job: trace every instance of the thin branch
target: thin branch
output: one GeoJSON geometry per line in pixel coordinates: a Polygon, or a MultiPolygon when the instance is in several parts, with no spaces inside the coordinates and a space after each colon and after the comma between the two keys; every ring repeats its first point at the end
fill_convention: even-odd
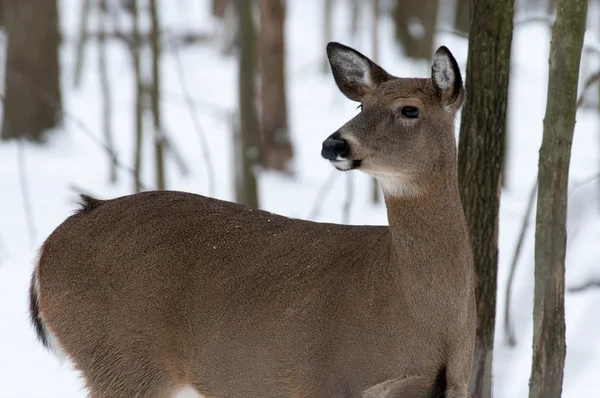
{"type": "Polygon", "coordinates": [[[320,212],[321,205],[327,194],[332,187],[334,182],[341,174],[335,170],[331,170],[330,174],[319,190],[309,213],[307,217],[308,220],[313,220],[317,218],[320,212]]]}
{"type": "Polygon", "coordinates": [[[580,285],[578,285],[571,287],[567,288],[568,293],[578,293],[593,288],[600,288],[600,280],[592,280],[594,281],[589,281],[580,285]]]}
{"type": "Polygon", "coordinates": [[[35,245],[37,234],[33,213],[33,208],[31,198],[31,194],[28,181],[25,156],[25,143],[23,138],[17,138],[17,162],[19,181],[22,195],[24,211],[29,234],[30,243],[32,247],[35,245]]]}
{"type": "Polygon", "coordinates": [[[215,186],[215,175],[207,140],[204,131],[201,126],[200,122],[195,110],[195,106],[188,86],[186,80],[179,47],[175,44],[169,31],[170,43],[173,48],[179,81],[184,97],[192,119],[192,122],[201,142],[203,157],[205,164],[208,182],[208,195],[213,197],[215,186]]]}
{"type": "Polygon", "coordinates": [[[522,248],[530,222],[531,216],[535,202],[535,199],[537,191],[537,178],[531,189],[529,194],[525,212],[522,221],[521,228],[511,263],[508,281],[506,286],[505,301],[504,324],[505,335],[507,340],[506,342],[510,347],[514,347],[517,343],[511,323],[510,316],[510,302],[514,277],[522,248]]]}
{"type": "Polygon", "coordinates": [[[186,163],[184,158],[175,146],[169,137],[166,133],[163,126],[160,131],[161,138],[164,149],[170,153],[181,175],[186,176],[189,174],[189,168],[186,163]]]}
{"type": "MultiPolygon", "coordinates": [[[[78,127],[80,131],[84,133],[93,142],[100,147],[106,152],[110,159],[118,168],[127,172],[134,176],[135,172],[133,168],[122,163],[119,159],[116,152],[109,146],[100,138],[80,119],[68,113],[63,110],[61,113],[62,118],[66,120],[70,120],[74,125],[78,127]]],[[[153,190],[146,186],[140,182],[140,186],[142,190],[153,190]]]]}
{"type": "Polygon", "coordinates": [[[588,90],[592,85],[600,80],[600,71],[599,71],[589,76],[585,83],[583,88],[582,89],[582,93],[577,101],[576,106],[578,109],[582,105],[588,90]]]}

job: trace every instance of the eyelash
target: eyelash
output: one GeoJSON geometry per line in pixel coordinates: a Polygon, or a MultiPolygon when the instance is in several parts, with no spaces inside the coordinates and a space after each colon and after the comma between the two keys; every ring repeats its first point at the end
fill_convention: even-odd
{"type": "Polygon", "coordinates": [[[362,104],[361,104],[359,104],[356,109],[360,109],[362,112],[363,106],[362,104]]]}

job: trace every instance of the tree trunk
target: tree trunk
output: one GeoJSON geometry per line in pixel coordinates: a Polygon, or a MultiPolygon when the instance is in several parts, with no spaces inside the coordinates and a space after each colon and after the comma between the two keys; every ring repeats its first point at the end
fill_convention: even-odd
{"type": "Polygon", "coordinates": [[[474,18],[470,27],[467,69],[466,74],[466,92],[468,100],[463,111],[459,145],[459,187],[472,242],[477,283],[476,287],[477,313],[478,317],[474,364],[469,388],[473,398],[491,398],[491,374],[494,334],[497,280],[498,240],[498,219],[501,169],[504,152],[509,74],[513,21],[514,0],[474,0],[472,3],[474,14],[481,17],[474,18]]]}
{"type": "Polygon", "coordinates": [[[62,101],[60,92],[58,51],[59,41],[58,13],[56,0],[35,1],[6,0],[2,1],[4,25],[8,39],[6,74],[6,88],[1,139],[24,138],[41,142],[43,133],[47,130],[55,127],[62,111],[62,101]]]}
{"type": "Polygon", "coordinates": [[[533,354],[529,398],[557,398],[561,397],[566,346],[565,341],[564,292],[568,177],[571,147],[575,122],[579,68],[586,24],[587,0],[558,0],[556,21],[553,27],[549,61],[548,91],[542,143],[539,156],[538,184],[538,197],[535,244],[535,269],[533,354]]]}
{"type": "Polygon", "coordinates": [[[220,19],[224,19],[225,15],[225,11],[227,7],[228,1],[229,0],[212,0],[211,8],[213,16],[218,18],[220,19]]]}
{"type": "Polygon", "coordinates": [[[393,12],[395,23],[396,40],[401,44],[404,49],[406,56],[416,59],[431,59],[434,49],[433,50],[438,9],[438,0],[403,1],[397,0],[393,12]]]}
{"type": "MultiPolygon", "coordinates": [[[[106,41],[106,30],[107,8],[106,0],[99,0],[98,6],[96,10],[97,16],[98,40],[98,60],[99,76],[102,99],[102,124],[105,142],[111,154],[115,153],[112,128],[112,109],[111,92],[107,66],[106,41]]],[[[118,176],[116,159],[111,155],[109,166],[109,181],[116,184],[118,176]]]]}
{"type": "Polygon", "coordinates": [[[285,66],[284,7],[281,0],[259,0],[260,24],[260,33],[261,87],[262,139],[260,162],[265,169],[271,169],[281,171],[289,171],[290,163],[293,156],[293,151],[288,129],[286,91],[285,66]]]}
{"type": "Polygon", "coordinates": [[[132,37],[131,50],[133,61],[133,67],[135,86],[134,124],[135,132],[134,159],[134,192],[139,192],[142,190],[141,177],[142,144],[143,132],[143,87],[141,73],[141,65],[140,54],[141,48],[139,27],[138,0],[131,0],[130,3],[132,19],[132,37]]]}
{"type": "Polygon", "coordinates": [[[256,96],[255,83],[256,69],[255,32],[253,16],[252,2],[245,0],[235,0],[236,8],[238,15],[239,30],[240,36],[239,83],[240,136],[241,158],[237,160],[241,163],[240,172],[242,176],[235,177],[239,183],[236,187],[237,202],[253,208],[258,208],[258,202],[256,178],[254,174],[258,158],[258,152],[260,133],[256,105],[256,96]]]}
{"type": "Polygon", "coordinates": [[[151,32],[152,71],[151,100],[151,108],[153,119],[154,142],[155,156],[155,167],[156,189],[161,190],[166,190],[164,155],[164,143],[161,119],[160,97],[160,61],[161,57],[160,38],[160,23],[158,17],[157,0],[150,0],[151,32]]]}
{"type": "Polygon", "coordinates": [[[471,0],[456,0],[456,8],[454,26],[457,31],[464,33],[469,33],[470,20],[471,0]]]}
{"type": "MultiPolygon", "coordinates": [[[[379,20],[381,8],[380,5],[380,0],[371,0],[372,4],[372,22],[371,26],[372,30],[371,37],[371,47],[372,51],[371,58],[375,63],[379,63],[379,43],[380,39],[379,34],[379,20]]],[[[378,183],[376,178],[372,177],[371,180],[371,201],[374,203],[381,203],[381,197],[378,183]]]]}
{"type": "MultiPolygon", "coordinates": [[[[323,18],[323,47],[332,40],[333,20],[333,0],[323,0],[324,9],[323,18]]],[[[325,51],[323,50],[322,71],[325,74],[329,73],[330,65],[325,51]]]]}

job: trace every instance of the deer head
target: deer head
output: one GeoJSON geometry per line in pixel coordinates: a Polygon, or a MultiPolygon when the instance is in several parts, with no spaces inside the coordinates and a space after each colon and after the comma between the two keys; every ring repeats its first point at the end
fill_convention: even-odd
{"type": "Polygon", "coordinates": [[[463,103],[464,93],[460,71],[455,59],[446,47],[440,47],[434,55],[431,78],[398,78],[391,75],[367,57],[353,49],[333,41],[327,45],[327,52],[335,80],[341,92],[351,100],[359,102],[360,112],[323,142],[322,156],[336,168],[343,171],[358,169],[377,177],[386,194],[417,194],[440,178],[447,178],[448,173],[454,175],[456,167],[456,154],[454,132],[455,115],[463,103]]]}

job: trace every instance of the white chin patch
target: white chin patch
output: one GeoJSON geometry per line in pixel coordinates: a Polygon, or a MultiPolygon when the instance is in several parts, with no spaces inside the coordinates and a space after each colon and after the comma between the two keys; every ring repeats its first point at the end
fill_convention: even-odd
{"type": "Polygon", "coordinates": [[[352,169],[353,167],[353,161],[346,159],[343,159],[339,160],[331,160],[330,163],[337,169],[341,171],[347,171],[352,169]]]}

